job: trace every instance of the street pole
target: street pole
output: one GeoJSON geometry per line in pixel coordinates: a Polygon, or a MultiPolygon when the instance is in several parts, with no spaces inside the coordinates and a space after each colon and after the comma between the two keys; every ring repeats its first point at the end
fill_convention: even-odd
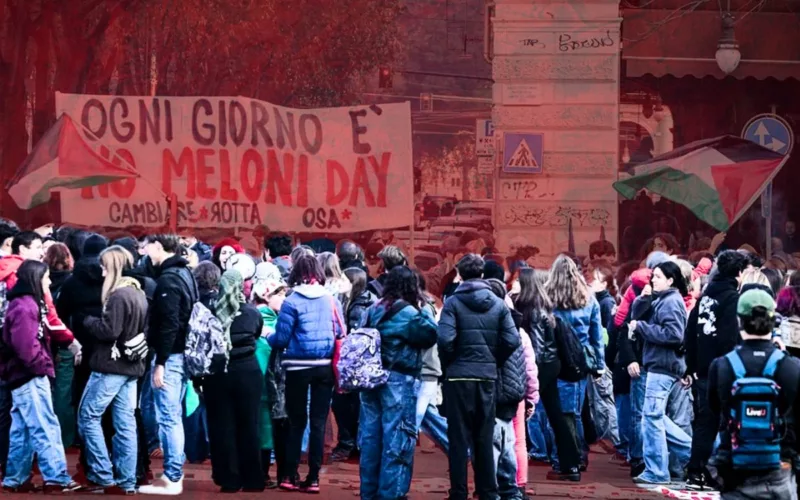
{"type": "MultiPolygon", "coordinates": [[[[765,247],[767,259],[771,258],[772,254],[772,187],[773,189],[772,181],[770,181],[765,190],[767,196],[762,195],[762,215],[766,220],[766,245],[765,247]]],[[[771,113],[776,116],[776,105],[771,105],[771,113]]]]}

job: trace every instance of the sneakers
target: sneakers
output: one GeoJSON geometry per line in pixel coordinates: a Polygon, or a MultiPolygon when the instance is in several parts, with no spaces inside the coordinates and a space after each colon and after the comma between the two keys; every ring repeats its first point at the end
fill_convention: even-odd
{"type": "Polygon", "coordinates": [[[139,493],[146,495],[175,496],[182,494],[183,490],[183,477],[173,483],[166,475],[162,475],[150,485],[141,486],[139,489],[139,493]]]}
{"type": "Polygon", "coordinates": [[[652,481],[644,478],[640,475],[633,478],[633,482],[636,484],[653,485],[666,485],[671,483],[668,481],[664,482],[656,481],[652,481]]]}
{"type": "Polygon", "coordinates": [[[66,484],[45,484],[43,487],[43,493],[47,495],[50,494],[62,494],[75,492],[81,489],[82,485],[73,480],[66,484]]]}
{"type": "Polygon", "coordinates": [[[80,482],[82,485],[80,489],[80,493],[91,494],[101,494],[105,492],[106,488],[108,488],[111,486],[104,486],[88,480],[80,482]]]}
{"type": "Polygon", "coordinates": [[[633,464],[631,464],[630,475],[631,479],[639,476],[644,472],[646,467],[643,461],[633,464]]]}
{"type": "Polygon", "coordinates": [[[572,468],[567,471],[559,471],[555,470],[548,472],[547,476],[547,480],[556,481],[565,481],[580,482],[581,478],[581,473],[579,468],[572,468]]]}
{"type": "Polygon", "coordinates": [[[299,490],[304,493],[311,494],[319,494],[320,490],[319,479],[307,479],[299,484],[299,490]]]}
{"type": "Polygon", "coordinates": [[[285,491],[299,491],[298,478],[284,478],[279,481],[279,489],[285,491]]]}
{"type": "Polygon", "coordinates": [[[702,471],[693,471],[689,472],[686,481],[686,489],[694,491],[710,491],[719,490],[720,486],[707,469],[703,469],[702,471]]]}

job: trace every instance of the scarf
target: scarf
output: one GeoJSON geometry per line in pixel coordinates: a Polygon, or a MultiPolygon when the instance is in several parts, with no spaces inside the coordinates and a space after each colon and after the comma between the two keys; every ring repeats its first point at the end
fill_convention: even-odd
{"type": "Polygon", "coordinates": [[[222,325],[228,354],[232,348],[230,329],[235,318],[239,313],[241,307],[246,301],[243,291],[244,280],[241,274],[233,269],[229,269],[223,274],[220,281],[220,291],[215,306],[215,315],[222,325]]]}

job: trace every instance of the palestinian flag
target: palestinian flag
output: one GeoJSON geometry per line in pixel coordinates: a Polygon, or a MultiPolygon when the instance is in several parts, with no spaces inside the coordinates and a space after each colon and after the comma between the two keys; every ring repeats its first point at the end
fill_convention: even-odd
{"type": "Polygon", "coordinates": [[[63,113],[55,124],[43,136],[6,186],[7,191],[19,207],[26,210],[49,201],[51,190],[57,188],[79,188],[98,185],[125,178],[138,177],[136,173],[125,167],[116,165],[98,155],[84,140],[70,117],[63,113]]]}
{"type": "Polygon", "coordinates": [[[692,211],[697,217],[720,231],[727,231],[755,201],[778,173],[788,157],[780,154],[748,140],[732,136],[724,136],[716,138],[703,140],[686,145],[633,167],[633,177],[613,183],[614,189],[627,199],[633,199],[640,190],[645,189],[686,207],[692,211]]]}

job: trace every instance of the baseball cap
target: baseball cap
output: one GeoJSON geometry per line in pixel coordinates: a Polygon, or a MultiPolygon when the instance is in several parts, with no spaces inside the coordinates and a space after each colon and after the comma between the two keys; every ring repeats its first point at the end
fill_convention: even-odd
{"type": "Polygon", "coordinates": [[[767,310],[769,316],[774,315],[776,308],[776,304],[770,294],[763,290],[759,289],[752,289],[743,293],[739,298],[737,308],[737,314],[740,316],[752,316],[753,310],[757,307],[762,307],[767,310]]]}

